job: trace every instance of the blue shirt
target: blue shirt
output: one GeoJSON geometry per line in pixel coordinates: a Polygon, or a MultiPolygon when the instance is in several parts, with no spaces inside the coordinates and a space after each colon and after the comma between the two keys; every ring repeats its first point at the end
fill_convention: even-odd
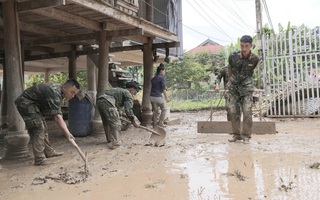
{"type": "Polygon", "coordinates": [[[165,88],[165,80],[163,75],[159,74],[158,74],[152,78],[151,81],[151,92],[150,96],[157,97],[162,97],[162,94],[165,88]]]}

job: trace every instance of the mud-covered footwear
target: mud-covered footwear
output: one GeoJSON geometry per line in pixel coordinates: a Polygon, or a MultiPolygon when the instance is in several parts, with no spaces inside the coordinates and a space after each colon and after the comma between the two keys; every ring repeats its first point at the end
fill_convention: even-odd
{"type": "Polygon", "coordinates": [[[250,144],[250,140],[249,142],[250,138],[244,137],[242,137],[243,143],[246,144],[250,144]]]}
{"type": "Polygon", "coordinates": [[[54,151],[48,154],[46,154],[46,158],[56,157],[61,156],[65,153],[63,152],[58,152],[54,151]]]}
{"type": "Polygon", "coordinates": [[[162,122],[158,122],[158,126],[163,127],[167,127],[167,125],[166,125],[162,122]]]}
{"type": "Polygon", "coordinates": [[[46,158],[39,158],[35,159],[34,165],[38,166],[43,165],[48,165],[49,164],[46,158]]]}
{"type": "Polygon", "coordinates": [[[230,142],[235,142],[239,140],[243,140],[242,139],[239,135],[235,135],[230,139],[227,140],[230,142]]]}
{"type": "Polygon", "coordinates": [[[108,141],[107,146],[109,149],[114,149],[114,147],[113,142],[109,142],[108,141]]]}
{"type": "Polygon", "coordinates": [[[113,144],[114,147],[119,147],[121,145],[120,142],[116,141],[114,141],[113,144]]]}
{"type": "Polygon", "coordinates": [[[107,143],[107,147],[110,149],[115,149],[121,146],[121,144],[117,141],[112,141],[114,142],[107,143]]]}

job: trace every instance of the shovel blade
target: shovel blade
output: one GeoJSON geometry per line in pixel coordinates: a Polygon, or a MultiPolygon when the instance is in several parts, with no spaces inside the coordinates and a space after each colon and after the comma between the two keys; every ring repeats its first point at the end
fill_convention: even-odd
{"type": "Polygon", "coordinates": [[[158,133],[159,133],[159,135],[152,133],[150,137],[150,140],[154,140],[156,144],[160,144],[163,143],[166,136],[166,132],[164,128],[158,126],[153,130],[158,133]]]}

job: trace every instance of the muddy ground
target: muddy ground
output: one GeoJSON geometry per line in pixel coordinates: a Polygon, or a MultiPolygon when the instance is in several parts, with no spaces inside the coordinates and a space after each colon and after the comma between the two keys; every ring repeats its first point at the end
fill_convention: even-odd
{"type": "MultiPolygon", "coordinates": [[[[183,200],[190,199],[194,200],[235,199],[320,199],[320,155],[319,151],[320,133],[320,120],[312,118],[304,119],[265,119],[269,121],[276,121],[277,135],[253,135],[251,144],[235,143],[226,142],[231,135],[225,134],[203,134],[197,133],[197,121],[206,121],[209,116],[209,111],[188,113],[171,113],[169,125],[166,129],[167,133],[166,143],[164,147],[145,146],[151,134],[146,131],[132,127],[121,134],[123,147],[113,150],[107,148],[104,134],[98,134],[77,138],[76,141],[83,151],[88,152],[88,168],[90,174],[86,176],[84,172],[84,163],[74,147],[64,138],[59,130],[50,121],[49,130],[51,142],[56,150],[65,152],[62,157],[50,158],[51,165],[45,166],[34,166],[32,158],[25,161],[8,162],[1,160],[0,171],[0,199],[13,200],[36,200],[40,199],[51,200],[115,199],[141,200],[158,199],[183,200]]],[[[214,114],[213,120],[226,120],[225,113],[217,110],[214,114]]],[[[3,143],[1,145],[0,156],[4,155],[3,143]]]]}

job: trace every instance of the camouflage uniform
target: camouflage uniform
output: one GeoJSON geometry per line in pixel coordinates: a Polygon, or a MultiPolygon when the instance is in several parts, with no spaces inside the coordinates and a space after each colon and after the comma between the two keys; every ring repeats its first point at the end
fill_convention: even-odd
{"type": "Polygon", "coordinates": [[[229,66],[232,72],[232,76],[228,85],[229,93],[230,97],[229,98],[228,105],[230,110],[232,126],[233,133],[236,138],[241,136],[250,139],[252,132],[252,107],[253,83],[253,76],[254,70],[258,63],[259,59],[255,54],[251,53],[248,58],[244,57],[241,53],[234,53],[229,56],[229,66]],[[240,126],[241,110],[243,114],[243,126],[241,132],[240,126]]]}
{"type": "Polygon", "coordinates": [[[53,115],[62,114],[61,109],[61,101],[63,97],[62,92],[61,86],[57,84],[51,83],[42,83],[31,87],[27,89],[15,100],[15,104],[26,125],[28,132],[30,136],[33,147],[33,152],[35,159],[35,164],[40,163],[47,157],[51,157],[55,152],[51,146],[49,141],[46,122],[44,117],[53,115]]]}
{"type": "Polygon", "coordinates": [[[225,93],[224,91],[224,96],[226,104],[227,118],[228,121],[231,121],[231,118],[229,110],[227,103],[228,103],[229,95],[228,90],[227,92],[228,87],[227,89],[228,77],[228,66],[223,66],[225,67],[222,67],[217,75],[216,82],[216,84],[220,85],[222,78],[224,83],[224,87],[225,93]]]}
{"type": "Polygon", "coordinates": [[[124,106],[124,110],[127,116],[133,124],[135,117],[133,111],[133,98],[131,94],[127,89],[119,88],[112,88],[114,89],[107,90],[101,95],[97,98],[97,107],[99,112],[102,119],[103,125],[105,127],[109,127],[111,130],[111,135],[107,130],[106,133],[107,142],[118,142],[118,135],[121,128],[121,122],[120,120],[119,109],[124,106]]]}
{"type": "Polygon", "coordinates": [[[219,84],[220,84],[220,83],[223,78],[224,85],[224,89],[228,88],[227,87],[228,79],[228,66],[225,66],[220,69],[218,75],[217,73],[216,83],[219,84]]]}

